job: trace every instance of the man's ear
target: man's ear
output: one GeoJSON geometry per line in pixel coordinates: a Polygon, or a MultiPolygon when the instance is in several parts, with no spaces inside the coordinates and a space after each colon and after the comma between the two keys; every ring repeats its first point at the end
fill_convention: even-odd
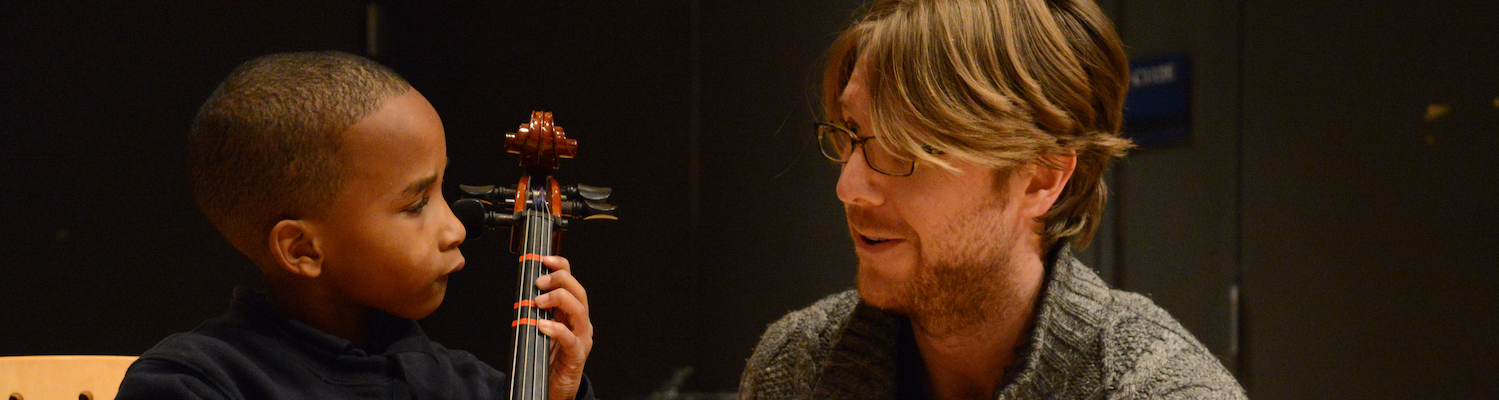
{"type": "Polygon", "coordinates": [[[1045,214],[1050,209],[1066,186],[1075,170],[1077,160],[1075,152],[1061,155],[1047,156],[1052,165],[1059,168],[1052,168],[1045,165],[1035,164],[1029,166],[1031,174],[1022,198],[1023,202],[1019,210],[1023,218],[1037,218],[1045,214]]]}
{"type": "Polygon", "coordinates": [[[274,265],[284,272],[303,277],[314,278],[321,274],[321,264],[323,260],[316,231],[312,225],[302,220],[282,220],[272,227],[269,238],[274,265]]]}

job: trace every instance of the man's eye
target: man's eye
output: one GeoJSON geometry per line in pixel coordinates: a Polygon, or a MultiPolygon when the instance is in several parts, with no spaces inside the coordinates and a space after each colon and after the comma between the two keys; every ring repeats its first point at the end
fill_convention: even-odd
{"type": "Polygon", "coordinates": [[[425,197],[420,200],[405,210],[405,212],[414,214],[418,214],[428,205],[430,201],[430,197],[425,197]]]}

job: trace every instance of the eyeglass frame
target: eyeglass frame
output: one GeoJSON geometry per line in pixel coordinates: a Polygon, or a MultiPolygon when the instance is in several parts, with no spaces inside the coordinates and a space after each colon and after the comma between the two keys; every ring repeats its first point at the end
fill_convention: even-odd
{"type": "MultiPolygon", "coordinates": [[[[813,121],[812,125],[820,151],[824,157],[841,165],[846,165],[852,158],[853,154],[857,147],[871,140],[879,138],[879,136],[870,136],[861,138],[851,130],[839,124],[823,121],[813,121]],[[844,134],[850,140],[848,155],[842,159],[836,158],[824,144],[828,143],[823,138],[824,133],[823,126],[831,128],[844,134]]],[[[908,166],[904,173],[898,174],[886,171],[869,162],[867,149],[865,155],[865,164],[875,171],[885,175],[897,177],[904,177],[913,175],[917,160],[904,158],[894,154],[889,155],[896,160],[905,161],[908,166]]],[[[944,153],[928,145],[922,144],[921,149],[929,154],[939,155],[944,153]]]]}

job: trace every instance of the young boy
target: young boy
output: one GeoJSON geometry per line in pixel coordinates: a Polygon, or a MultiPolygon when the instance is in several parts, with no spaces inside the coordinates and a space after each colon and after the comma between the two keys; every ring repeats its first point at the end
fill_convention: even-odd
{"type": "MultiPolygon", "coordinates": [[[[450,350],[428,339],[414,321],[432,313],[443,301],[448,275],[465,266],[458,248],[466,233],[442,197],[440,187],[447,162],[444,131],[437,113],[424,97],[392,71],[370,60],[340,52],[272,54],[247,62],[232,72],[202,107],[193,124],[190,141],[192,190],[204,214],[229,241],[257,265],[268,281],[268,293],[237,289],[230,312],[189,332],[169,336],[131,365],[119,390],[118,399],[209,398],[340,398],[500,398],[509,389],[505,375],[464,351],[450,350]]],[[[550,256],[543,262],[556,271],[538,280],[538,306],[555,308],[558,322],[540,321],[539,328],[558,343],[550,383],[551,399],[593,398],[591,387],[581,373],[593,341],[585,291],[570,274],[567,260],[550,256]]]]}

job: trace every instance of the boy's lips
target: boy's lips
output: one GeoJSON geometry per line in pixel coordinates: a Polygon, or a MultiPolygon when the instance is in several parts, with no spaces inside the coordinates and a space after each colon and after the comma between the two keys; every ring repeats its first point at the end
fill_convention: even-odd
{"type": "Polygon", "coordinates": [[[463,269],[466,263],[464,259],[460,259],[454,266],[447,271],[441,274],[437,277],[437,281],[443,283],[441,284],[446,284],[448,280],[450,275],[454,273],[463,269]]]}

